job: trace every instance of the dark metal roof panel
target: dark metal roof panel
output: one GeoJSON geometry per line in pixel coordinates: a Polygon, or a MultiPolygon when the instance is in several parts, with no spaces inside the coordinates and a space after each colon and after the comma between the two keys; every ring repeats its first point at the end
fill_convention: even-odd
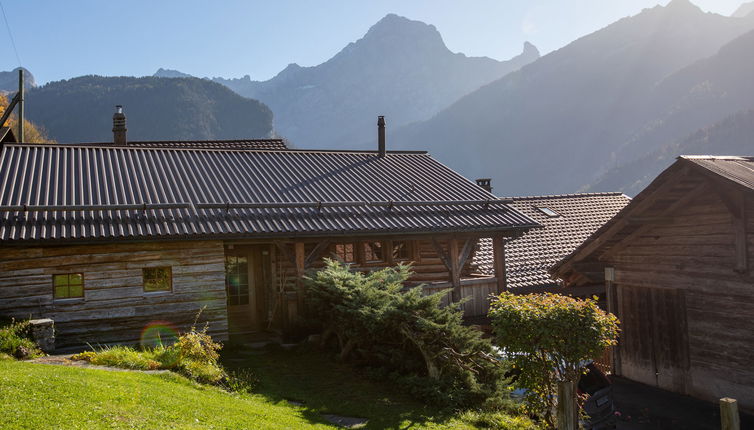
{"type": "Polygon", "coordinates": [[[495,197],[424,153],[393,153],[382,159],[368,152],[288,151],[266,151],[77,146],[67,145],[6,145],[0,158],[0,206],[27,205],[125,205],[190,203],[188,208],[43,211],[0,211],[0,241],[42,240],[105,240],[118,238],[231,237],[259,237],[281,235],[363,234],[403,232],[464,231],[496,231],[525,228],[535,224],[530,218],[504,205],[460,205],[372,206],[202,209],[195,206],[201,203],[243,203],[391,201],[416,202],[462,200],[486,201],[495,197]]]}
{"type": "MultiPolygon", "coordinates": [[[[284,150],[288,149],[284,139],[234,139],[232,140],[204,140],[190,141],[186,140],[166,141],[127,141],[127,147],[148,148],[175,148],[198,149],[220,149],[243,150],[284,150]]],[[[65,143],[60,145],[83,146],[94,146],[99,147],[116,146],[111,142],[98,142],[94,143],[65,143]]]]}
{"type": "MultiPolygon", "coordinates": [[[[555,264],[575,250],[583,241],[613,217],[630,202],[630,198],[621,193],[591,193],[547,196],[513,197],[512,206],[544,227],[528,231],[523,236],[507,242],[505,252],[506,270],[509,288],[536,287],[545,287],[558,285],[548,272],[555,264]],[[559,216],[547,216],[540,208],[549,208],[559,216]]],[[[482,239],[474,260],[481,272],[493,275],[493,254],[491,240],[482,239]]]]}
{"type": "Polygon", "coordinates": [[[745,156],[682,156],[678,158],[686,160],[725,178],[750,189],[754,190],[754,157],[745,156]]]}

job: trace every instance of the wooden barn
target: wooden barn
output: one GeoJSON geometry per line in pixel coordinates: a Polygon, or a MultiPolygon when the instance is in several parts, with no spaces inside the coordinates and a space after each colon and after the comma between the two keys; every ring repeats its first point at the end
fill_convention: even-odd
{"type": "Polygon", "coordinates": [[[628,205],[553,269],[553,273],[572,286],[593,282],[604,276],[607,285],[609,309],[621,319],[622,332],[613,356],[614,373],[643,383],[709,400],[715,400],[725,396],[737,399],[743,408],[754,410],[754,254],[751,249],[754,238],[754,157],[683,156],[659,176],[628,205]]]}
{"type": "MultiPolygon", "coordinates": [[[[604,293],[604,282],[564,290],[561,282],[551,277],[549,270],[578,247],[585,240],[629,203],[631,199],[621,193],[582,193],[559,195],[515,197],[505,198],[510,201],[511,206],[540,224],[541,228],[531,229],[520,237],[509,239],[505,246],[505,270],[508,290],[522,294],[546,292],[567,293],[580,296],[590,296],[604,293]]],[[[491,239],[481,239],[479,250],[475,253],[473,263],[481,274],[494,275],[494,254],[491,239]]]]}
{"type": "Polygon", "coordinates": [[[222,340],[231,335],[284,329],[295,324],[307,304],[301,276],[325,257],[338,258],[364,271],[404,262],[414,263],[413,283],[427,283],[427,291],[452,290],[449,300],[473,297],[464,309],[470,315],[487,313],[488,295],[505,289],[505,276],[471,274],[470,261],[479,237],[494,238],[497,268],[502,266],[503,237],[519,234],[538,224],[490,193],[433,159],[425,152],[385,151],[383,138],[377,151],[292,150],[277,140],[197,142],[128,142],[116,133],[115,143],[42,145],[9,143],[2,146],[0,165],[0,317],[46,317],[55,320],[58,345],[138,341],[144,332],[165,327],[187,329],[200,307],[213,335],[222,340]]]}

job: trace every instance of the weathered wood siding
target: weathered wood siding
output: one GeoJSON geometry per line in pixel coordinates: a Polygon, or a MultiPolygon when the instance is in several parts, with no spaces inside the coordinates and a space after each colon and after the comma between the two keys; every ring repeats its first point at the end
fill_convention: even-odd
{"type": "Polygon", "coordinates": [[[674,215],[672,223],[655,226],[607,259],[606,264],[615,268],[619,315],[623,323],[620,352],[622,374],[627,377],[675,391],[713,400],[726,396],[737,398],[744,408],[754,409],[754,257],[754,202],[747,202],[748,273],[736,273],[736,236],[731,214],[721,200],[713,193],[697,199],[674,215]]]}
{"type": "Polygon", "coordinates": [[[56,345],[61,346],[118,342],[135,342],[139,340],[142,330],[151,323],[158,321],[166,322],[180,330],[189,328],[199,310],[205,306],[200,322],[208,321],[212,336],[223,340],[227,335],[224,254],[222,241],[192,241],[89,245],[0,249],[0,316],[22,318],[46,317],[54,319],[57,334],[56,345]],[[85,294],[83,299],[53,300],[52,274],[83,273],[85,294]],[[171,292],[147,293],[143,291],[142,268],[172,266],[173,287],[171,292]]]}
{"type": "MultiPolygon", "coordinates": [[[[416,248],[414,254],[416,258],[411,261],[414,274],[409,281],[416,284],[434,282],[446,282],[450,280],[450,273],[439,256],[431,240],[418,240],[413,243],[416,248]]],[[[272,262],[275,266],[276,284],[285,284],[287,290],[295,290],[296,269],[292,262],[283,255],[276,247],[272,262]]],[[[388,266],[387,262],[382,264],[352,264],[353,269],[367,271],[380,269],[388,266]]],[[[310,267],[314,269],[323,267],[322,259],[326,257],[334,258],[330,253],[324,252],[321,257],[310,267]]],[[[463,275],[470,274],[472,258],[468,258],[462,271],[463,275]]],[[[317,244],[313,242],[306,242],[305,247],[305,252],[308,256],[317,244]]],[[[437,240],[443,249],[447,250],[447,240],[437,240]]]]}
{"type": "MultiPolygon", "coordinates": [[[[465,279],[461,281],[461,298],[468,300],[460,305],[465,317],[482,317],[488,314],[490,306],[490,296],[498,294],[497,278],[479,278],[477,279],[465,279]]],[[[447,290],[452,290],[452,285],[447,283],[440,284],[428,284],[423,287],[423,291],[427,294],[431,294],[447,290]]],[[[446,294],[442,304],[447,306],[450,302],[450,294],[446,294]]]]}

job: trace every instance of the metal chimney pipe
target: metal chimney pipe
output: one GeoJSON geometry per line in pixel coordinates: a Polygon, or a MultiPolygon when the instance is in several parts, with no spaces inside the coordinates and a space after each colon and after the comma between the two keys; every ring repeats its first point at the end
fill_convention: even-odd
{"type": "Polygon", "coordinates": [[[125,146],[127,143],[127,138],[126,117],[123,111],[122,105],[115,105],[116,111],[113,116],[113,124],[114,144],[118,146],[125,146]]]}
{"type": "Polygon", "coordinates": [[[384,158],[386,155],[385,131],[385,121],[384,116],[378,116],[378,123],[377,121],[378,129],[378,154],[379,158],[384,158]]]}

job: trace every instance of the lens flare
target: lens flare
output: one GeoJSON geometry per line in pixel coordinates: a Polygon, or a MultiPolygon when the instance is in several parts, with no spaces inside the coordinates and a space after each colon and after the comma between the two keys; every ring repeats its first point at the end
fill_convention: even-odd
{"type": "Polygon", "coordinates": [[[154,347],[161,344],[166,346],[174,343],[178,337],[178,331],[170,322],[164,321],[153,321],[146,325],[142,331],[140,341],[142,346],[154,347]]]}

